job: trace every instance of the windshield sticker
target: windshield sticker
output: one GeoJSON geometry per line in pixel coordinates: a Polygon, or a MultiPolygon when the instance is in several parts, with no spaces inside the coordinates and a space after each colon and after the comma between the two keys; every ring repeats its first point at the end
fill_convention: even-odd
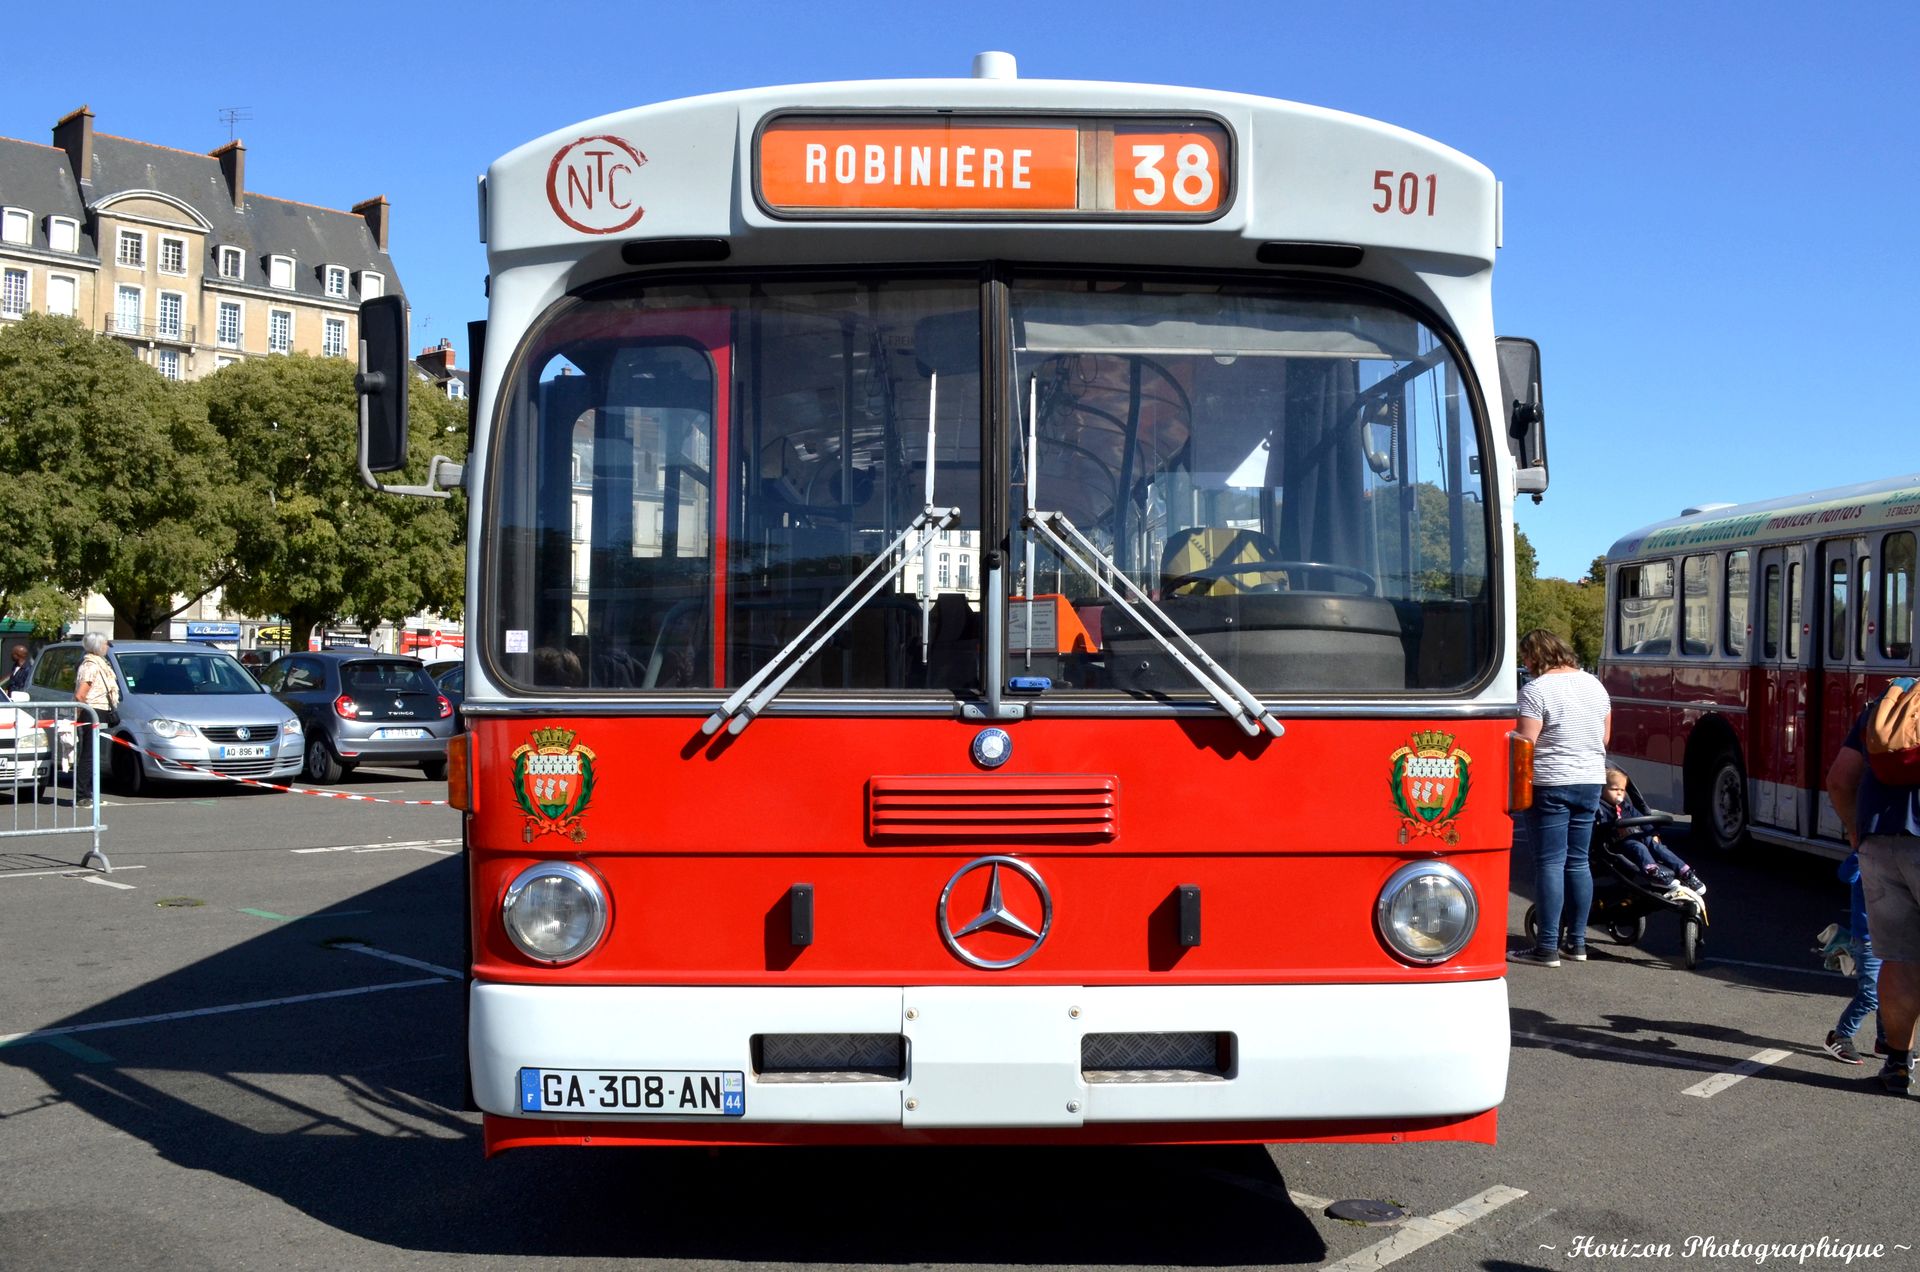
{"type": "Polygon", "coordinates": [[[633,197],[636,173],[648,160],[624,139],[608,135],[579,138],[558,150],[550,163],[547,179],[547,197],[557,216],[569,227],[588,234],[607,234],[622,231],[638,223],[645,211],[633,197]]]}
{"type": "Polygon", "coordinates": [[[527,818],[522,840],[531,844],[537,837],[551,833],[564,835],[577,844],[585,841],[586,833],[580,821],[588,808],[595,784],[595,752],[575,742],[575,731],[555,727],[532,730],[530,741],[515,750],[511,758],[515,799],[527,818]]]}
{"type": "Polygon", "coordinates": [[[1454,736],[1438,731],[1424,731],[1413,734],[1410,746],[1398,749],[1391,757],[1390,785],[1393,801],[1403,819],[1397,842],[1404,843],[1423,835],[1433,835],[1452,845],[1460,842],[1455,822],[1467,799],[1470,785],[1470,757],[1453,746],[1454,736]]]}

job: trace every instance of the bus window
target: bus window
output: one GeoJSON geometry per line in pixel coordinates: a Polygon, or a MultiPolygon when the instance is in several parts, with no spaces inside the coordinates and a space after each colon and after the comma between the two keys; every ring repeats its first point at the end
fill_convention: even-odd
{"type": "Polygon", "coordinates": [[[1798,661],[1800,654],[1800,636],[1802,624],[1802,563],[1794,562],[1788,566],[1788,595],[1786,615],[1785,657],[1790,661],[1798,661]]]}
{"type": "Polygon", "coordinates": [[[1749,553],[1744,550],[1730,552],[1726,558],[1723,649],[1727,654],[1743,658],[1747,652],[1749,597],[1749,553]]]}
{"type": "Polygon", "coordinates": [[[1847,660],[1848,612],[1848,561],[1842,557],[1829,561],[1829,587],[1826,656],[1830,663],[1842,663],[1847,660]]]}
{"type": "Polygon", "coordinates": [[[1881,548],[1882,572],[1879,630],[1880,652],[1889,659],[1904,662],[1911,658],[1914,620],[1914,579],[1916,563],[1916,539],[1913,533],[1904,531],[1884,536],[1881,548]]]}
{"type": "Polygon", "coordinates": [[[1682,652],[1687,655],[1706,655],[1712,653],[1711,625],[1713,610],[1710,593],[1712,557],[1707,556],[1689,556],[1682,561],[1682,652]]]}
{"type": "Polygon", "coordinates": [[[1855,661],[1864,661],[1868,655],[1870,631],[1872,627],[1872,608],[1871,604],[1872,584],[1871,559],[1862,555],[1857,561],[1855,577],[1858,583],[1857,620],[1855,626],[1855,661]]]}
{"type": "Polygon", "coordinates": [[[1779,564],[1770,564],[1765,569],[1763,625],[1763,657],[1770,661],[1779,657],[1782,616],[1781,597],[1781,572],[1779,564]]]}
{"type": "Polygon", "coordinates": [[[1627,654],[1664,655],[1670,653],[1675,618],[1673,568],[1671,561],[1656,561],[1621,568],[1618,572],[1618,597],[1616,619],[1616,652],[1627,654]]]}

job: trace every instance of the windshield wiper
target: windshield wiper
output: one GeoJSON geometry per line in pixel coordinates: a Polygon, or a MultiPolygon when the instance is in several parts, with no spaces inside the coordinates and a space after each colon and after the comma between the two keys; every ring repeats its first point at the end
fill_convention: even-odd
{"type": "MultiPolygon", "coordinates": [[[[1258,736],[1263,727],[1276,738],[1284,735],[1283,726],[1256,696],[1216,663],[1192,637],[1174,621],[1062,513],[1037,510],[1038,437],[1037,432],[1037,377],[1030,383],[1026,508],[1021,524],[1028,534],[1027,557],[1029,575],[1026,585],[1029,608],[1034,585],[1032,574],[1034,555],[1033,535],[1038,534],[1067,564],[1085,574],[1174,660],[1249,736],[1258,736]],[[1095,568],[1086,558],[1096,561],[1105,569],[1095,568]]],[[[1027,629],[1031,640],[1032,625],[1030,617],[1027,629]]]]}
{"type": "MultiPolygon", "coordinates": [[[[937,371],[930,373],[924,507],[882,553],[876,556],[804,629],[740,687],[700,726],[703,735],[713,735],[725,724],[730,734],[737,735],[781,692],[803,666],[829,642],[874,596],[901,574],[916,556],[922,557],[937,533],[958,525],[960,509],[937,507],[933,505],[937,418],[937,371]],[[890,560],[889,567],[868,585],[868,577],[890,560]],[[845,604],[865,583],[865,590],[852,605],[845,604]]],[[[922,598],[922,639],[924,652],[930,599],[922,598]]]]}

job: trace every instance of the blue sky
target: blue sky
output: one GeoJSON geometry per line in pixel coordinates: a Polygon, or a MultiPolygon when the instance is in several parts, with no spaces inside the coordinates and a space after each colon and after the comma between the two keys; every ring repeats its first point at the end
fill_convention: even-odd
{"type": "Polygon", "coordinates": [[[203,152],[228,140],[219,108],[245,105],[249,188],[340,209],[379,193],[393,201],[392,247],[422,348],[445,335],[465,350],[465,322],[483,315],[484,258],[475,233],[473,180],[496,156],[537,135],[609,111],[693,93],[824,79],[966,74],[972,53],[993,47],[1016,53],[1024,76],[1174,83],[1266,94],[1366,114],[1437,138],[1487,163],[1506,184],[1506,243],[1495,270],[1498,328],[1542,343],[1554,481],[1543,505],[1520,511],[1545,573],[1575,578],[1620,535],[1696,502],[1748,500],[1920,470],[1920,413],[1914,405],[1920,212],[1920,5],[1900,4],[1228,3],[860,3],[382,4],[374,28],[352,7],[307,8],[272,31],[257,22],[278,5],[238,11],[109,3],[74,11],[44,4],[14,6],[0,135],[45,142],[56,119],[85,102],[100,131],[203,152]]]}

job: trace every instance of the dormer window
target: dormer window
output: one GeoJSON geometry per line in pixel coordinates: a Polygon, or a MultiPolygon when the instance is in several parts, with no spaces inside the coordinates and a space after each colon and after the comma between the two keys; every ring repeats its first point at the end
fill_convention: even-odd
{"type": "Polygon", "coordinates": [[[292,257],[275,255],[269,258],[269,285],[275,289],[291,290],[294,286],[294,262],[292,257]]]}
{"type": "Polygon", "coordinates": [[[221,246],[218,251],[218,274],[223,279],[237,281],[244,280],[244,254],[240,248],[231,246],[221,246]]]}
{"type": "Polygon", "coordinates": [[[360,296],[363,301],[384,295],[384,275],[374,271],[361,271],[360,276],[360,296]]]}
{"type": "Polygon", "coordinates": [[[25,209],[8,207],[0,215],[0,241],[10,244],[27,245],[31,244],[31,214],[25,209]]]}
{"type": "Polygon", "coordinates": [[[78,222],[70,218],[60,217],[49,217],[47,227],[50,249],[57,252],[77,253],[79,249],[79,229],[78,222]]]}
{"type": "Polygon", "coordinates": [[[331,298],[345,299],[348,294],[348,270],[343,266],[330,265],[325,268],[324,277],[324,294],[331,298]]]}

